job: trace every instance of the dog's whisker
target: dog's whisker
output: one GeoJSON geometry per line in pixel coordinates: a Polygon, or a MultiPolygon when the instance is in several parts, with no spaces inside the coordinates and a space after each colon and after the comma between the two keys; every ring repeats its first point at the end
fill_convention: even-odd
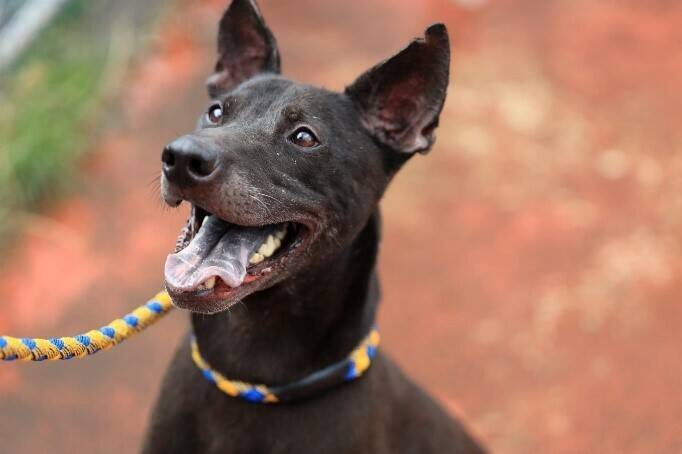
{"type": "Polygon", "coordinates": [[[262,195],[263,194],[256,192],[258,191],[251,190],[248,194],[249,197],[259,203],[263,208],[268,216],[272,216],[270,215],[272,214],[270,209],[265,202],[262,201],[256,194],[262,195]]]}
{"type": "Polygon", "coordinates": [[[254,189],[251,189],[251,191],[259,195],[270,199],[274,201],[280,205],[281,207],[285,207],[286,205],[281,201],[275,197],[268,194],[262,193],[254,189]]]}

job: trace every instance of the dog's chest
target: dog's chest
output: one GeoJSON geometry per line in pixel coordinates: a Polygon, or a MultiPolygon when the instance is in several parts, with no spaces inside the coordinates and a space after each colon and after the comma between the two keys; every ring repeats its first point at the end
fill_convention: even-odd
{"type": "Polygon", "coordinates": [[[276,405],[252,404],[217,394],[204,406],[198,416],[199,428],[199,440],[205,441],[205,453],[273,453],[311,452],[322,453],[328,452],[341,453],[377,453],[388,452],[379,422],[367,400],[361,396],[368,390],[368,380],[363,379],[331,391],[323,397],[299,403],[276,405]]]}

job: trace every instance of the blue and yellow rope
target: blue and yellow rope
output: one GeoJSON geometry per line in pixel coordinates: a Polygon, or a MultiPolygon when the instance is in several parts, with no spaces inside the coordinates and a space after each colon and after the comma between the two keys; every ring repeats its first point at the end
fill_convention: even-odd
{"type": "MultiPolygon", "coordinates": [[[[103,327],[75,336],[46,339],[36,338],[18,338],[7,336],[0,336],[0,360],[7,361],[22,360],[26,361],[65,360],[84,357],[112,347],[131,337],[159,320],[172,309],[172,301],[167,292],[162,291],[146,303],[121,318],[115,320],[103,327]]],[[[269,386],[261,384],[255,384],[229,379],[211,368],[201,355],[196,342],[192,338],[192,358],[204,377],[227,395],[251,402],[264,403],[275,403],[286,402],[308,397],[336,385],[354,380],[364,374],[370,366],[376,354],[380,338],[378,330],[373,326],[371,331],[346,358],[292,383],[281,386],[269,386]]]]}
{"type": "Polygon", "coordinates": [[[103,327],[75,336],[46,339],[36,338],[16,338],[8,336],[0,336],[0,360],[8,361],[17,360],[33,361],[54,360],[66,360],[74,358],[81,358],[112,347],[143,330],[164,316],[172,308],[171,297],[163,290],[149,301],[123,317],[115,320],[103,327]]]}
{"type": "Polygon", "coordinates": [[[277,403],[290,401],[309,396],[323,390],[344,382],[355,380],[364,374],[370,366],[376,354],[380,339],[379,330],[373,326],[370,332],[346,358],[297,381],[283,386],[269,386],[262,384],[254,384],[226,378],[220,372],[213,370],[201,355],[196,341],[192,338],[192,359],[205,378],[224,393],[230,396],[257,403],[277,403]]]}

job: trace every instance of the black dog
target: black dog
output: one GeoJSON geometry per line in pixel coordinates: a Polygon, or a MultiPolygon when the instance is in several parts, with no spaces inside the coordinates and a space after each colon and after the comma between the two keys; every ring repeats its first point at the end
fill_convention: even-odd
{"type": "MultiPolygon", "coordinates": [[[[151,423],[144,453],[424,453],[482,452],[473,439],[385,356],[377,353],[364,377],[341,384],[338,380],[343,361],[372,329],[380,294],[375,268],[380,232],[378,202],[392,177],[412,155],[429,151],[445,97],[449,74],[449,43],[445,26],[437,23],[401,52],[366,72],[341,94],[297,83],[280,76],[280,59],[275,40],[253,0],[234,0],[220,21],[216,72],[207,81],[212,103],[200,119],[196,131],[172,142],[163,152],[162,192],[167,203],[175,207],[185,200],[192,204],[192,215],[166,265],[166,286],[177,306],[193,311],[192,324],[200,355],[212,369],[231,379],[270,385],[298,384],[282,388],[281,403],[254,403],[226,395],[194,365],[189,341],[183,341],[167,374],[151,423]],[[227,311],[241,301],[244,307],[227,311]]],[[[263,398],[263,392],[245,396],[254,401],[263,398]]]]}

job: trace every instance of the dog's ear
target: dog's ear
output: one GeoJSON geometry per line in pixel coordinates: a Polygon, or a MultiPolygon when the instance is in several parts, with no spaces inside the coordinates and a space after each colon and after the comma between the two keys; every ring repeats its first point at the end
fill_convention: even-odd
{"type": "Polygon", "coordinates": [[[209,94],[212,97],[229,90],[235,86],[261,72],[280,73],[280,59],[275,38],[266,25],[255,0],[233,0],[219,22],[218,43],[218,60],[215,66],[215,73],[209,77],[206,83],[209,94]]]}
{"type": "Polygon", "coordinates": [[[360,113],[363,124],[377,140],[393,149],[404,153],[427,152],[435,140],[434,131],[438,123],[438,118],[444,103],[449,76],[450,49],[446,27],[442,24],[434,24],[426,30],[424,39],[416,39],[400,52],[389,59],[377,65],[359,77],[353,84],[346,88],[346,93],[354,102],[360,113]]]}

